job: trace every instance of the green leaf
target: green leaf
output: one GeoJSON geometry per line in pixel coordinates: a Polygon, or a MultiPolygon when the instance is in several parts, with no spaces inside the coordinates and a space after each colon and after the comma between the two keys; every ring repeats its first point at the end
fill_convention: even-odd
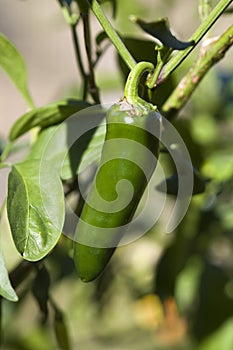
{"type": "Polygon", "coordinates": [[[151,22],[146,22],[134,16],[131,16],[132,21],[134,22],[144,31],[160,41],[161,43],[169,48],[171,48],[177,50],[183,50],[190,46],[194,44],[192,41],[188,42],[184,42],[179,40],[171,33],[169,23],[167,18],[163,18],[158,20],[159,21],[151,22]]]}
{"type": "MultiPolygon", "coordinates": [[[[204,341],[222,327],[223,323],[233,315],[233,300],[231,295],[226,292],[226,287],[229,281],[229,277],[231,277],[226,267],[219,264],[219,265],[207,261],[202,273],[199,285],[198,298],[198,302],[195,309],[195,313],[192,317],[192,323],[193,327],[192,334],[199,342],[204,341]]],[[[223,344],[223,346],[219,348],[226,349],[223,344]]],[[[214,231],[208,230],[208,234],[209,233],[214,231]]],[[[220,226],[221,233],[222,235],[222,230],[220,226]]],[[[204,230],[207,230],[206,226],[204,230]]]]}
{"type": "Polygon", "coordinates": [[[8,188],[7,209],[9,222],[14,242],[17,249],[22,256],[27,260],[32,261],[36,261],[41,259],[49,253],[51,249],[55,246],[61,234],[64,221],[64,200],[62,183],[56,171],[51,163],[44,160],[41,164],[41,160],[31,160],[16,164],[13,166],[8,179],[8,188]]]}
{"type": "Polygon", "coordinates": [[[108,36],[105,31],[100,31],[102,32],[99,32],[95,39],[97,47],[98,46],[100,46],[104,40],[105,41],[107,39],[109,39],[108,36]]]}
{"type": "Polygon", "coordinates": [[[16,139],[28,131],[35,127],[47,128],[47,127],[58,124],[62,122],[70,116],[75,113],[81,110],[90,106],[90,104],[84,101],[77,100],[73,99],[66,99],[64,100],[58,101],[39,108],[35,108],[29,112],[20,117],[11,128],[9,136],[10,140],[12,141],[16,139]]]}
{"type": "Polygon", "coordinates": [[[17,300],[18,302],[18,297],[11,284],[5,264],[2,252],[0,246],[0,295],[10,301],[16,302],[17,300]]]}
{"type": "Polygon", "coordinates": [[[78,142],[74,144],[73,148],[71,148],[70,152],[66,155],[62,169],[62,176],[63,180],[71,178],[72,173],[76,173],[77,175],[84,171],[87,167],[96,162],[98,163],[100,159],[101,155],[102,147],[104,142],[106,130],[105,121],[95,130],[92,130],[88,133],[78,142]]]}
{"type": "Polygon", "coordinates": [[[233,316],[225,321],[221,327],[220,327],[208,337],[198,346],[198,350],[220,350],[218,349],[231,350],[233,347],[233,331],[232,333],[233,325],[233,316]]]}
{"type": "Polygon", "coordinates": [[[33,108],[33,102],[27,87],[27,75],[26,70],[25,63],[21,55],[12,43],[0,32],[0,65],[5,71],[16,86],[22,94],[29,106],[33,108]]]}
{"type": "Polygon", "coordinates": [[[71,178],[75,175],[80,173],[93,163],[98,161],[101,155],[101,151],[105,136],[105,120],[100,124],[98,128],[92,128],[83,134],[79,138],[78,132],[81,128],[81,124],[83,124],[82,117],[81,115],[80,118],[68,120],[58,126],[54,126],[41,131],[38,136],[37,140],[34,144],[30,152],[27,157],[27,160],[34,159],[42,159],[46,161],[49,161],[61,176],[64,181],[71,178]],[[66,141],[70,138],[70,142],[66,141]]]}

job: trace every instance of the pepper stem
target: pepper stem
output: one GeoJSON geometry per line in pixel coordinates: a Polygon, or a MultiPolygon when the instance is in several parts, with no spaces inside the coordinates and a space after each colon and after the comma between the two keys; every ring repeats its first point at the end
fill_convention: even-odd
{"type": "Polygon", "coordinates": [[[124,95],[129,103],[133,104],[136,103],[140,103],[143,105],[145,105],[149,103],[143,100],[143,99],[139,97],[138,92],[138,86],[140,82],[141,76],[142,78],[143,73],[147,72],[152,73],[154,69],[154,65],[150,62],[139,62],[131,70],[127,79],[124,91],[124,95]]]}

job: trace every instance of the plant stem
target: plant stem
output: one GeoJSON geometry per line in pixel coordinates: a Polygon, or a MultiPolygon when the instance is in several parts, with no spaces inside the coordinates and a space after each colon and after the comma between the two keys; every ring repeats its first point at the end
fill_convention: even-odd
{"type": "Polygon", "coordinates": [[[163,50],[158,50],[157,55],[157,64],[155,68],[153,73],[148,78],[146,83],[148,88],[151,89],[154,87],[155,87],[156,83],[164,65],[164,64],[169,57],[172,52],[172,49],[167,49],[165,54],[163,54],[163,50]]]}
{"type": "Polygon", "coordinates": [[[91,44],[90,25],[89,17],[89,13],[82,13],[81,16],[83,21],[84,35],[85,47],[88,61],[89,71],[89,84],[88,89],[89,87],[89,92],[91,95],[93,99],[96,104],[100,104],[100,100],[98,87],[96,85],[95,80],[95,76],[92,59],[91,44]]]}
{"type": "Polygon", "coordinates": [[[83,100],[86,100],[87,94],[87,88],[88,84],[87,83],[88,79],[88,75],[86,74],[82,60],[81,54],[78,37],[76,29],[77,29],[78,19],[79,19],[77,15],[72,13],[71,10],[68,5],[64,5],[63,1],[61,0],[57,0],[59,4],[61,7],[62,12],[66,22],[69,26],[70,28],[73,42],[75,53],[76,62],[83,81],[83,100]]]}
{"type": "Polygon", "coordinates": [[[199,12],[200,19],[203,21],[208,17],[211,11],[211,7],[210,0],[199,0],[198,12],[199,12]]]}
{"type": "Polygon", "coordinates": [[[189,40],[195,42],[195,44],[182,51],[181,51],[173,58],[168,62],[160,76],[159,81],[156,83],[160,83],[164,81],[181,63],[189,54],[200,41],[203,37],[206,34],[216,21],[230,4],[233,0],[220,0],[213,10],[211,12],[209,15],[202,23],[191,37],[189,40]]]}
{"type": "Polygon", "coordinates": [[[98,0],[92,0],[92,5],[90,1],[89,2],[92,10],[101,25],[111,41],[124,61],[127,65],[129,69],[132,69],[136,64],[136,62],[124,44],[114,28],[113,28],[111,24],[102,10],[97,1],[98,0]]]}
{"type": "Polygon", "coordinates": [[[153,64],[149,62],[139,62],[130,72],[126,82],[124,93],[128,103],[136,104],[137,102],[143,105],[148,105],[148,102],[145,101],[139,97],[138,92],[138,86],[143,73],[148,72],[150,73],[153,72],[154,68],[153,64]]]}
{"type": "Polygon", "coordinates": [[[76,29],[77,26],[73,24],[70,27],[72,35],[73,45],[74,45],[76,61],[83,81],[83,92],[82,96],[83,100],[86,100],[87,94],[87,86],[88,76],[85,71],[83,64],[81,55],[80,51],[79,42],[77,34],[76,29]]]}
{"type": "Polygon", "coordinates": [[[0,163],[0,170],[4,168],[10,167],[13,165],[11,163],[7,163],[3,162],[5,163],[0,163]]]}
{"type": "Polygon", "coordinates": [[[169,120],[173,119],[182,108],[189,99],[191,95],[197,87],[200,82],[213,65],[223,58],[228,49],[233,45],[233,26],[230,26],[226,32],[219,37],[210,39],[206,39],[203,43],[199,56],[185,77],[181,81],[177,87],[170,96],[163,106],[161,111],[169,120]]]}

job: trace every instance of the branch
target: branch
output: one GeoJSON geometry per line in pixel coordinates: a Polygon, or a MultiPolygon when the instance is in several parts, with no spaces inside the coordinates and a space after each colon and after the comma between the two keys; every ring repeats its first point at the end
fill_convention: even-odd
{"type": "Polygon", "coordinates": [[[83,21],[84,37],[86,53],[88,62],[89,70],[89,82],[88,80],[89,86],[88,85],[89,90],[88,92],[89,92],[93,99],[96,104],[100,104],[100,100],[98,87],[96,85],[95,79],[94,66],[92,60],[92,53],[90,27],[89,17],[89,13],[82,13],[81,16],[83,21]]]}
{"type": "Polygon", "coordinates": [[[162,83],[182,62],[190,53],[196,46],[209,30],[230,4],[233,0],[220,0],[215,7],[211,12],[209,15],[202,23],[188,41],[194,41],[195,45],[191,46],[184,50],[179,52],[176,56],[169,61],[162,72],[157,83],[158,84],[162,83]]]}
{"type": "Polygon", "coordinates": [[[170,96],[163,106],[161,111],[169,120],[173,119],[186,103],[200,82],[209,70],[218,62],[222,59],[227,51],[233,44],[233,25],[228,28],[228,30],[219,37],[204,40],[200,53],[200,54],[195,63],[193,64],[188,73],[181,81],[177,87],[170,96]]]}

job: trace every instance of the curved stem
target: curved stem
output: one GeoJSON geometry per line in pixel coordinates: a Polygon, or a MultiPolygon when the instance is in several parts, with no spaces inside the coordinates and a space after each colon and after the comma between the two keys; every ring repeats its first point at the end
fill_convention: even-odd
{"type": "Polygon", "coordinates": [[[124,94],[126,98],[129,103],[142,102],[143,104],[147,103],[147,102],[140,98],[138,94],[138,86],[141,78],[144,72],[147,72],[152,73],[154,69],[153,63],[149,62],[140,62],[135,66],[134,66],[132,70],[131,70],[127,79],[125,87],[124,94]]]}

